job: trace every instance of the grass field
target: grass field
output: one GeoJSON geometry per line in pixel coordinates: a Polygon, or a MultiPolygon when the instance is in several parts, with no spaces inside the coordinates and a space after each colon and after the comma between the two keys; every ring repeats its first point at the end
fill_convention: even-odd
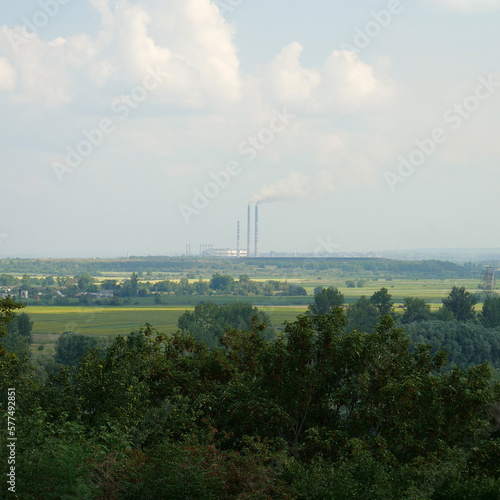
{"type": "Polygon", "coordinates": [[[33,333],[37,335],[44,334],[60,334],[66,331],[71,331],[88,335],[97,335],[102,336],[109,335],[126,334],[143,326],[147,323],[154,325],[159,330],[168,333],[175,331],[179,316],[187,309],[193,309],[189,306],[183,307],[169,307],[165,306],[149,307],[136,306],[138,307],[27,307],[24,311],[29,314],[34,323],[33,333]]]}
{"type": "MultiPolygon", "coordinates": [[[[173,333],[177,331],[177,322],[180,315],[186,310],[193,310],[192,306],[180,307],[168,307],[164,306],[148,307],[139,307],[94,308],[74,307],[27,307],[24,311],[29,314],[34,323],[33,332],[34,342],[32,346],[34,353],[50,354],[54,352],[54,346],[57,339],[63,332],[70,331],[86,335],[107,336],[126,335],[132,331],[138,329],[148,323],[162,333],[173,333]],[[44,346],[42,351],[38,350],[40,344],[44,346]]],[[[268,306],[260,308],[270,314],[273,325],[280,329],[285,321],[293,321],[298,314],[305,312],[307,306],[284,306],[278,307],[268,306]]]]}
{"type": "Polygon", "coordinates": [[[334,280],[324,280],[312,281],[309,279],[297,279],[289,280],[289,282],[303,286],[307,291],[310,296],[313,292],[314,288],[318,286],[333,286],[338,288],[344,295],[347,302],[351,302],[363,295],[369,296],[383,287],[387,288],[392,297],[395,302],[402,302],[406,296],[423,298],[430,303],[437,303],[441,304],[441,299],[447,296],[451,290],[453,286],[463,286],[471,292],[477,292],[478,280],[419,280],[399,279],[389,280],[367,281],[362,288],[347,288],[344,277],[334,280]]]}

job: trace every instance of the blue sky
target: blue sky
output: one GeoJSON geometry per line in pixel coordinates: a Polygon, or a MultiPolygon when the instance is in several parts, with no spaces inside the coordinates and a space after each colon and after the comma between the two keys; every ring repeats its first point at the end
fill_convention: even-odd
{"type": "Polygon", "coordinates": [[[463,247],[500,247],[500,239],[494,230],[498,211],[500,76],[498,64],[500,0],[410,0],[313,2],[246,0],[86,0],[7,1],[0,15],[0,98],[1,122],[0,195],[5,216],[0,220],[0,256],[96,256],[149,255],[183,253],[186,244],[210,243],[219,248],[235,247],[237,220],[245,229],[247,201],[258,200],[261,205],[260,251],[314,251],[322,241],[331,241],[339,251],[463,247]]]}

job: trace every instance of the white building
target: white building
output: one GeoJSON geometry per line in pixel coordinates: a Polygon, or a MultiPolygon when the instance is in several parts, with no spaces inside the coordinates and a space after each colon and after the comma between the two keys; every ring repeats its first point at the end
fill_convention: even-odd
{"type": "MultiPolygon", "coordinates": [[[[235,249],[215,249],[211,248],[206,251],[206,255],[214,256],[214,257],[237,258],[238,256],[238,251],[235,249]]],[[[247,255],[247,250],[241,249],[240,252],[240,257],[246,257],[247,255]]]]}

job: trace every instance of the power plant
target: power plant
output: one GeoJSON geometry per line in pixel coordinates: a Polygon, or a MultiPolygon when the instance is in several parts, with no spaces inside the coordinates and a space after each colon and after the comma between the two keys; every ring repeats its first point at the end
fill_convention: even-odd
{"type": "Polygon", "coordinates": [[[247,257],[251,256],[250,255],[251,241],[251,208],[249,204],[248,206],[247,225],[247,257]]]}
{"type": "Polygon", "coordinates": [[[237,258],[240,258],[240,221],[238,221],[237,224],[237,258]]]}
{"type": "MultiPolygon", "coordinates": [[[[255,237],[255,243],[253,255],[255,257],[259,257],[259,240],[260,236],[259,231],[259,207],[257,203],[255,206],[255,227],[254,231],[255,237]]],[[[249,203],[247,213],[247,257],[251,257],[251,207],[249,203]]]]}
{"type": "MultiPolygon", "coordinates": [[[[259,242],[260,235],[259,232],[259,207],[257,203],[255,206],[255,217],[254,226],[255,238],[253,252],[252,251],[252,231],[251,210],[251,206],[249,203],[247,210],[247,245],[246,249],[241,249],[241,226],[240,221],[237,221],[236,248],[214,248],[212,244],[200,244],[199,256],[203,256],[237,258],[248,257],[260,257],[259,242]]],[[[191,245],[186,243],[186,256],[191,256],[191,245]]]]}
{"type": "Polygon", "coordinates": [[[259,207],[257,203],[255,206],[255,246],[254,257],[259,257],[259,207]]]}
{"type": "MultiPolygon", "coordinates": [[[[260,245],[260,207],[258,202],[250,201],[247,206],[246,249],[242,236],[244,239],[244,222],[236,219],[236,235],[234,235],[234,225],[231,231],[233,244],[231,247],[216,247],[212,244],[200,244],[199,257],[231,258],[231,259],[254,258],[261,258],[260,245]],[[254,219],[252,222],[252,208],[254,208],[254,219]]],[[[263,257],[268,258],[303,258],[319,257],[323,258],[336,257],[344,257],[349,258],[362,257],[366,258],[381,257],[378,253],[364,252],[335,252],[328,247],[329,239],[323,244],[322,238],[317,241],[322,244],[311,252],[281,252],[271,251],[263,252],[263,257]]],[[[485,282],[484,290],[489,291],[495,289],[495,276],[496,268],[485,270],[484,277],[485,282]]],[[[191,244],[186,244],[185,256],[189,257],[193,255],[191,248],[191,244]]]]}

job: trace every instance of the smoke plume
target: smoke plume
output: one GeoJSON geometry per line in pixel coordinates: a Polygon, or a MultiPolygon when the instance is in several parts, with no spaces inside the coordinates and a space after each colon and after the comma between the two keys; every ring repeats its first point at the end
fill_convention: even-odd
{"type": "Polygon", "coordinates": [[[254,195],[250,201],[252,203],[260,204],[264,203],[293,201],[308,198],[333,191],[335,187],[332,173],[327,171],[321,171],[312,177],[308,177],[298,172],[293,171],[285,178],[273,184],[265,184],[258,193],[254,195]]]}

